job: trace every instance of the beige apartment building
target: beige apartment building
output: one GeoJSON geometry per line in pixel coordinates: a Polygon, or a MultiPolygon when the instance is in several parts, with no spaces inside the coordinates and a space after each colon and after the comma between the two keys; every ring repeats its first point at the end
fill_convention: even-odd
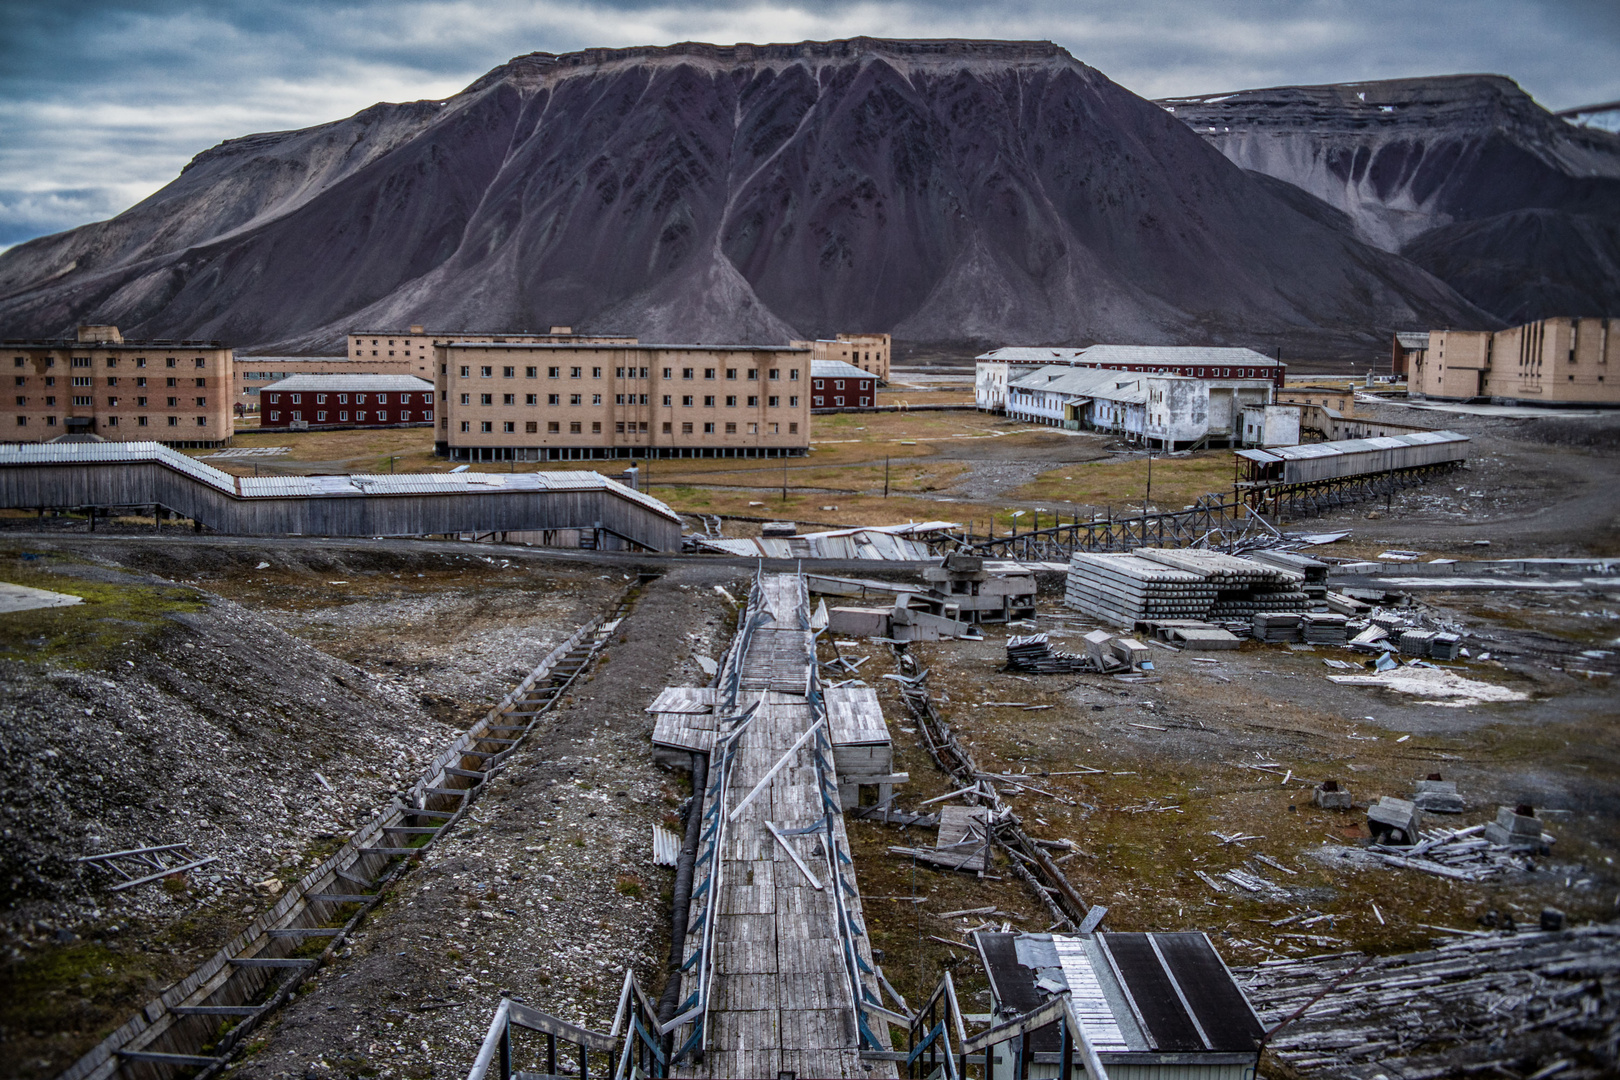
{"type": "Polygon", "coordinates": [[[1488,400],[1498,404],[1564,406],[1620,405],[1620,377],[1612,370],[1617,351],[1612,341],[1615,320],[1604,318],[1562,318],[1547,319],[1496,332],[1447,330],[1430,332],[1427,352],[1413,355],[1407,386],[1412,397],[1451,400],[1488,400]]]}
{"type": "Polygon", "coordinates": [[[793,342],[794,347],[804,347],[812,350],[812,359],[816,361],[841,361],[874,375],[881,383],[888,383],[890,375],[891,339],[890,334],[839,334],[835,338],[793,342]]]}
{"type": "Polygon", "coordinates": [[[805,347],[465,341],[435,345],[439,402],[435,451],[456,460],[575,460],[653,457],[768,457],[804,455],[809,445],[811,350],[805,347]]]}
{"type": "Polygon", "coordinates": [[[408,332],[388,331],[358,331],[348,334],[347,359],[355,362],[400,364],[398,368],[379,369],[377,373],[412,375],[432,380],[433,349],[436,345],[456,342],[479,341],[502,343],[636,343],[636,337],[619,335],[575,335],[570,326],[552,326],[549,333],[521,333],[427,332],[423,325],[412,325],[408,332]]]}
{"type": "Polygon", "coordinates": [[[12,378],[0,417],[0,439],[12,442],[42,442],[66,435],[93,435],[113,441],[155,441],[178,447],[212,447],[233,436],[233,349],[218,341],[125,341],[116,326],[80,326],[75,339],[4,341],[12,378]]]}

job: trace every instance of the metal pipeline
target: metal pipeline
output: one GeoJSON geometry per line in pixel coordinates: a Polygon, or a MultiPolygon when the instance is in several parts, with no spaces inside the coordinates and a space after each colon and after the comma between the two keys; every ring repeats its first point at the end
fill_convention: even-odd
{"type": "MultiPolygon", "coordinates": [[[[685,943],[697,851],[702,830],[703,798],[706,789],[708,754],[692,752],[691,765],[693,797],[688,810],[682,849],[677,863],[673,897],[671,943],[667,980],[658,1005],[659,1024],[665,1024],[675,1017],[679,1005],[682,980],[681,966],[685,958],[685,943]]],[[[670,1037],[666,1037],[666,1054],[670,1037]]]]}

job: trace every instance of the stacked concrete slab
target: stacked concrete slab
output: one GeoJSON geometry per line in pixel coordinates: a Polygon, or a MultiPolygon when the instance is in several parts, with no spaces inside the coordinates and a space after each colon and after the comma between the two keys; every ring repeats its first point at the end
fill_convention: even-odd
{"type": "Polygon", "coordinates": [[[1129,627],[1137,621],[1198,618],[1204,616],[1219,591],[1199,573],[1174,568],[1138,555],[1097,554],[1077,552],[1072,556],[1066,586],[1065,603],[1102,620],[1129,627]]]}
{"type": "Polygon", "coordinates": [[[927,599],[933,602],[936,614],[949,614],[963,622],[976,623],[1000,623],[1020,619],[1033,619],[1036,614],[1036,586],[1033,571],[1018,562],[990,560],[977,556],[953,553],[947,556],[939,567],[925,568],[922,574],[930,589],[927,599]]]}

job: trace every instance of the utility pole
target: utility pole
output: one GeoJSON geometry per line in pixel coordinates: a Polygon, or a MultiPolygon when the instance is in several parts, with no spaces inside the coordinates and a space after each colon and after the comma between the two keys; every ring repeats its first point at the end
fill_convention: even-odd
{"type": "Polygon", "coordinates": [[[784,452],[782,459],[783,472],[782,473],[782,502],[785,504],[787,500],[787,485],[788,481],[787,456],[784,452]]]}
{"type": "Polygon", "coordinates": [[[1151,497],[1151,489],[1153,457],[1151,444],[1148,448],[1148,463],[1146,492],[1143,509],[1144,517],[1150,512],[1148,508],[1151,497]]]}
{"type": "Polygon", "coordinates": [[[883,496],[886,500],[889,496],[890,478],[890,458],[886,455],[885,462],[884,489],[884,494],[883,496]]]}

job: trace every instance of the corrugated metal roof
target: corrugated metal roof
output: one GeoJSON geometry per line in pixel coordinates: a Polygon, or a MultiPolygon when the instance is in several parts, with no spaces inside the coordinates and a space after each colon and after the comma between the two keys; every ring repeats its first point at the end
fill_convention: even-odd
{"type": "Polygon", "coordinates": [[[811,368],[811,377],[816,378],[849,378],[874,379],[874,375],[846,362],[839,360],[813,360],[811,368]]]}
{"type": "Polygon", "coordinates": [[[245,498],[337,497],[471,493],[605,490],[677,522],[681,519],[666,504],[595,472],[577,471],[514,473],[458,473],[248,477],[238,478],[156,442],[102,442],[94,443],[53,443],[0,446],[0,467],[63,464],[108,464],[156,462],[229,494],[245,498]]]}
{"type": "Polygon", "coordinates": [[[346,391],[369,392],[433,392],[433,383],[415,376],[391,374],[311,374],[298,373],[261,387],[261,392],[339,392],[346,391]]]}
{"type": "Polygon", "coordinates": [[[1277,367],[1278,361],[1248,348],[1203,346],[1099,345],[1083,348],[1033,347],[1004,347],[976,357],[981,360],[1029,364],[1046,364],[1080,360],[1086,362],[1171,365],[1191,364],[1277,367]]]}
{"type": "Polygon", "coordinates": [[[1397,332],[1395,337],[1403,349],[1411,350],[1415,349],[1426,350],[1429,344],[1429,332],[1397,332]]]}
{"type": "Polygon", "coordinates": [[[592,349],[690,351],[794,352],[809,353],[811,348],[800,346],[702,344],[687,344],[556,342],[467,342],[449,342],[443,347],[455,349],[579,350],[592,349]]]}

